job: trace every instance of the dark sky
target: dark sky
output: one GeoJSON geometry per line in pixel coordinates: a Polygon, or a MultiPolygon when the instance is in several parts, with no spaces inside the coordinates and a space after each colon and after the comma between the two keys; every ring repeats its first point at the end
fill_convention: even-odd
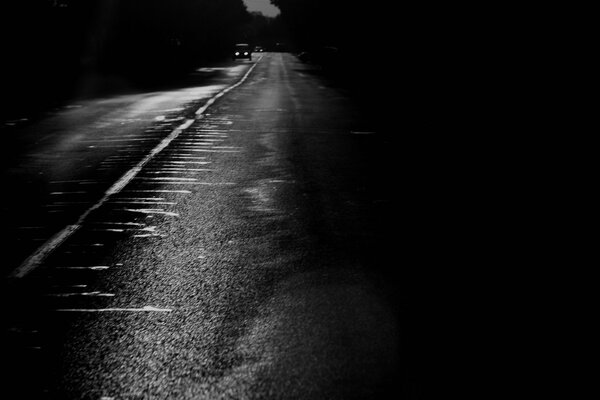
{"type": "Polygon", "coordinates": [[[267,16],[273,17],[279,14],[279,9],[271,4],[269,0],[243,0],[247,7],[250,12],[258,11],[262,13],[267,16]]]}

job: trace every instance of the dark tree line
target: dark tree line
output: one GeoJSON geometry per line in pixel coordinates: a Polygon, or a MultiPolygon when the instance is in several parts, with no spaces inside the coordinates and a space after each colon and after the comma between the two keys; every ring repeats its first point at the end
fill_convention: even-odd
{"type": "Polygon", "coordinates": [[[289,28],[295,45],[299,50],[310,49],[321,46],[333,46],[345,51],[354,51],[360,49],[364,46],[374,47],[383,41],[388,40],[388,34],[383,32],[389,28],[386,22],[386,16],[393,12],[397,15],[397,4],[377,2],[379,4],[372,4],[367,1],[323,0],[271,0],[271,2],[281,10],[281,16],[289,28]]]}
{"type": "Polygon", "coordinates": [[[67,92],[77,76],[90,73],[123,75],[133,79],[155,80],[167,75],[185,71],[200,63],[224,57],[235,42],[245,35],[252,18],[242,0],[19,0],[0,3],[0,42],[3,53],[2,74],[1,78],[5,98],[10,96],[12,101],[28,102],[34,92],[36,96],[51,96],[67,92]]]}
{"type": "MultiPolygon", "coordinates": [[[[3,3],[0,7],[2,18],[2,43],[4,48],[33,60],[39,60],[46,56],[45,62],[75,62],[79,67],[102,66],[119,67],[149,61],[160,64],[169,55],[180,53],[191,61],[217,57],[224,52],[238,37],[244,24],[251,18],[242,0],[21,0],[3,3]]],[[[18,65],[21,58],[13,60],[14,65],[18,65]]]]}

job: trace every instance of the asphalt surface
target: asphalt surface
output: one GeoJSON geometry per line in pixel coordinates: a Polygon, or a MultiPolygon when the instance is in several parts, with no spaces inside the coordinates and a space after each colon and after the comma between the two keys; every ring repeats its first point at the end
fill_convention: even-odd
{"type": "Polygon", "coordinates": [[[373,399],[391,394],[410,399],[414,393],[411,334],[405,328],[406,299],[402,287],[410,284],[401,279],[403,266],[396,202],[403,188],[394,171],[397,154],[386,124],[373,111],[377,100],[331,84],[315,66],[303,64],[289,53],[266,53],[251,61],[236,61],[218,69],[198,71],[204,80],[156,92],[124,94],[70,104],[36,121],[8,121],[2,129],[11,138],[12,148],[3,150],[2,177],[6,191],[1,202],[4,225],[3,301],[6,306],[3,347],[6,387],[23,398],[80,399],[373,399]]]}

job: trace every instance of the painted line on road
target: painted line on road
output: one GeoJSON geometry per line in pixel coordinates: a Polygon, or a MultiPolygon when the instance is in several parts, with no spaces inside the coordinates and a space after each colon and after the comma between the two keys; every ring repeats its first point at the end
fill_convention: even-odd
{"type": "Polygon", "coordinates": [[[114,308],[92,309],[57,309],[54,311],[61,312],[172,312],[174,309],[166,309],[158,308],[150,306],[145,306],[141,308],[114,308]]]}
{"type": "Polygon", "coordinates": [[[179,217],[180,215],[179,214],[174,212],[166,211],[163,209],[150,209],[146,208],[142,209],[122,208],[121,211],[125,211],[150,215],[151,214],[162,215],[174,217],[179,217]]]}
{"type": "Polygon", "coordinates": [[[261,56],[257,61],[246,73],[240,81],[233,85],[228,88],[224,89],[212,98],[203,106],[195,112],[198,117],[202,117],[206,110],[220,98],[232,90],[238,87],[245,82],[248,77],[252,72],[258,63],[262,58],[261,56]]]}
{"type": "MultiPolygon", "coordinates": [[[[75,224],[67,226],[58,232],[41,246],[15,269],[7,276],[10,278],[23,278],[40,266],[51,253],[82,227],[84,222],[90,214],[105,204],[111,196],[121,192],[135,177],[142,169],[147,164],[158,154],[163,150],[185,130],[190,127],[193,123],[202,118],[207,109],[215,103],[220,98],[245,82],[262,58],[261,56],[257,61],[238,82],[229,87],[224,89],[211,98],[201,107],[196,111],[194,119],[188,119],[173,131],[165,138],[141,161],[137,165],[127,172],[111,187],[106,192],[100,200],[81,215],[75,224]]],[[[74,181],[80,184],[89,183],[96,184],[99,182],[89,181],[74,181]]],[[[54,181],[53,183],[66,183],[66,181],[54,181]]],[[[177,216],[180,216],[175,213],[170,213],[177,216]]]]}
{"type": "MultiPolygon", "coordinates": [[[[213,163],[209,161],[166,161],[164,162],[160,162],[162,166],[179,167],[182,165],[188,164],[192,164],[207,165],[213,163]]],[[[192,150],[190,151],[194,151],[196,150],[192,150]]]]}
{"type": "MultiPolygon", "coordinates": [[[[112,200],[112,202],[121,201],[148,201],[157,202],[164,201],[167,199],[160,197],[117,197],[112,200]]],[[[95,222],[93,223],[100,224],[115,224],[136,225],[134,226],[145,225],[143,224],[128,222],[116,222],[98,221],[100,222],[95,222]]]]}
{"type": "Polygon", "coordinates": [[[148,177],[140,176],[135,179],[139,179],[149,181],[172,181],[189,182],[193,182],[198,180],[196,178],[178,177],[148,177]]]}
{"type": "Polygon", "coordinates": [[[164,185],[169,185],[167,184],[176,185],[189,185],[210,186],[228,186],[235,185],[235,183],[231,182],[191,182],[183,181],[179,182],[167,181],[161,182],[163,181],[159,182],[164,185]]]}
{"type": "Polygon", "coordinates": [[[115,295],[116,294],[108,293],[104,293],[97,291],[93,291],[95,292],[84,292],[80,293],[76,292],[70,293],[51,293],[44,295],[47,297],[114,297],[115,295]]]}
{"type": "Polygon", "coordinates": [[[210,149],[198,148],[199,149],[188,150],[190,151],[208,153],[239,153],[242,151],[238,150],[214,150],[210,149]]]}
{"type": "Polygon", "coordinates": [[[175,202],[170,202],[152,201],[148,201],[120,200],[114,200],[110,202],[112,203],[110,204],[126,204],[147,205],[177,205],[177,203],[175,202]]]}
{"type": "Polygon", "coordinates": [[[188,170],[182,169],[173,169],[175,170],[171,170],[149,171],[145,171],[145,174],[155,175],[168,174],[180,174],[184,173],[189,175],[198,172],[213,172],[216,170],[212,169],[192,169],[188,170]]]}
{"type": "Polygon", "coordinates": [[[166,193],[185,194],[191,194],[192,192],[188,190],[128,190],[123,192],[124,193],[166,193]]]}
{"type": "Polygon", "coordinates": [[[56,269],[65,270],[90,270],[94,271],[107,270],[111,267],[109,266],[92,266],[80,267],[74,266],[72,267],[55,267],[56,269]]]}

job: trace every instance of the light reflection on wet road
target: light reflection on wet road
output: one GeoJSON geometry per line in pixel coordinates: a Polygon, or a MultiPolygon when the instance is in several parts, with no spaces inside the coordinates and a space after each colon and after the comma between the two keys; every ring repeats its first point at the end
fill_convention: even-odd
{"type": "Polygon", "coordinates": [[[101,100],[66,110],[37,123],[23,138],[36,137],[35,146],[22,139],[23,156],[2,170],[6,182],[18,192],[14,198],[4,198],[2,205],[9,231],[19,233],[5,245],[12,269],[37,248],[37,261],[21,278],[7,280],[4,300],[16,304],[7,317],[10,379],[21,391],[43,398],[138,399],[236,398],[373,399],[393,382],[397,374],[398,327],[388,285],[378,294],[381,277],[374,272],[382,234],[370,219],[390,203],[389,193],[379,187],[371,191],[374,154],[388,156],[374,128],[335,89],[318,86],[319,78],[295,71],[304,67],[290,54],[268,54],[256,63],[242,63],[223,69],[220,83],[203,87],[101,100]],[[77,227],[58,239],[50,239],[60,228],[78,222],[77,227]],[[199,115],[195,112],[225,89],[225,93],[199,115]],[[250,71],[246,82],[229,89],[250,71]]]}

